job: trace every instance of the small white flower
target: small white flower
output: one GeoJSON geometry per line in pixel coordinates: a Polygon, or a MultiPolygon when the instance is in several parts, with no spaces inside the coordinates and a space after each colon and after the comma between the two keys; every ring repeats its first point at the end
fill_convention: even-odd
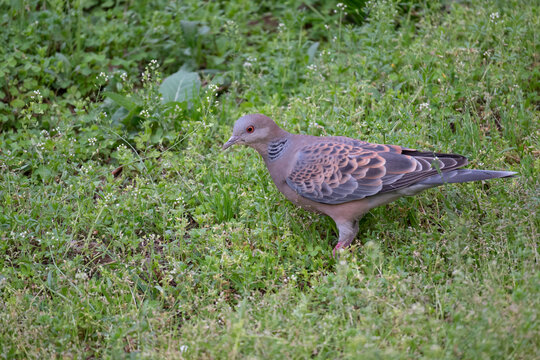
{"type": "Polygon", "coordinates": [[[253,62],[254,63],[258,60],[255,57],[249,56],[246,59],[246,60],[243,65],[244,67],[248,68],[253,66],[253,62]]]}
{"type": "Polygon", "coordinates": [[[42,96],[40,92],[40,90],[35,90],[31,93],[30,98],[33,99],[38,99],[36,100],[41,101],[43,97],[42,96]]]}
{"type": "Polygon", "coordinates": [[[151,71],[149,71],[154,69],[147,67],[146,67],[145,71],[141,73],[142,80],[143,82],[147,82],[151,80],[151,71]]]}
{"type": "Polygon", "coordinates": [[[87,175],[91,172],[92,168],[92,165],[87,165],[86,167],[84,164],[81,168],[81,172],[85,174],[86,175],[87,175]]]}
{"type": "Polygon", "coordinates": [[[179,349],[181,353],[182,353],[186,351],[187,351],[188,347],[187,345],[181,345],[179,349]]]}
{"type": "Polygon", "coordinates": [[[76,279],[81,280],[85,280],[89,277],[88,276],[85,272],[78,272],[75,276],[76,279]]]}
{"type": "Polygon", "coordinates": [[[307,66],[307,69],[310,71],[317,71],[317,66],[315,64],[311,64],[307,66]]]}
{"type": "Polygon", "coordinates": [[[431,111],[429,102],[424,102],[419,105],[419,110],[424,110],[431,111]]]}
{"type": "Polygon", "coordinates": [[[98,140],[94,137],[90,138],[89,137],[88,141],[91,146],[94,146],[97,141],[98,140]]]}
{"type": "Polygon", "coordinates": [[[148,110],[145,109],[141,111],[140,114],[143,117],[149,117],[150,115],[148,111],[148,110]]]}
{"type": "Polygon", "coordinates": [[[492,22],[496,22],[496,20],[500,18],[499,12],[495,12],[490,14],[490,21],[492,22]]]}
{"type": "Polygon", "coordinates": [[[108,74],[107,76],[104,72],[100,72],[99,76],[98,77],[99,80],[102,80],[106,82],[109,80],[108,74]]]}
{"type": "Polygon", "coordinates": [[[125,82],[126,80],[127,82],[127,74],[128,73],[124,72],[120,75],[121,80],[125,82]]]}

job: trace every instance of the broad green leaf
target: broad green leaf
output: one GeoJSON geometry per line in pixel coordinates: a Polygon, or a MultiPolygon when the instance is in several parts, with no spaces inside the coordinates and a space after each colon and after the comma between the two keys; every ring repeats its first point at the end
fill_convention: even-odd
{"type": "Polygon", "coordinates": [[[181,20],[180,22],[180,26],[182,29],[183,34],[185,39],[189,41],[194,41],[197,34],[197,28],[200,22],[194,21],[181,20]]]}
{"type": "Polygon", "coordinates": [[[52,173],[50,169],[45,166],[41,165],[36,171],[36,175],[37,173],[41,178],[43,180],[48,180],[52,175],[52,173]]]}
{"type": "Polygon", "coordinates": [[[104,92],[104,95],[112,100],[118,105],[123,107],[130,111],[131,111],[137,107],[137,104],[132,100],[131,99],[117,93],[109,92],[104,92]]]}
{"type": "Polygon", "coordinates": [[[123,120],[128,114],[129,112],[126,108],[122,107],[120,107],[115,111],[111,117],[112,121],[116,124],[123,120]]]}
{"type": "Polygon", "coordinates": [[[315,57],[316,52],[319,46],[319,42],[316,42],[312,44],[307,51],[308,56],[309,60],[308,61],[310,64],[314,62],[313,61],[315,57]]]}
{"type": "Polygon", "coordinates": [[[164,80],[159,90],[162,95],[163,101],[164,103],[173,102],[189,102],[199,91],[201,84],[201,82],[197,73],[186,71],[181,69],[164,80]]]}
{"type": "Polygon", "coordinates": [[[63,63],[64,68],[63,70],[64,72],[72,70],[71,69],[71,63],[67,57],[63,54],[59,52],[58,51],[55,55],[57,59],[63,63]]]}
{"type": "Polygon", "coordinates": [[[15,108],[21,108],[25,106],[25,102],[23,100],[19,99],[15,99],[11,101],[10,105],[15,108]]]}

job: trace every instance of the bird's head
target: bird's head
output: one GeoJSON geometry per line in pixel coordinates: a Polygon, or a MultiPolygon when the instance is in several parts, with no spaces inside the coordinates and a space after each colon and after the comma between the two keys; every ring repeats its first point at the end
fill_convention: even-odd
{"type": "Polygon", "coordinates": [[[270,118],[261,114],[249,114],[239,118],[236,122],[233,129],[233,133],[229,140],[222,146],[224,150],[233,145],[236,144],[248,145],[257,149],[262,146],[266,146],[270,141],[283,135],[284,131],[270,118]]]}

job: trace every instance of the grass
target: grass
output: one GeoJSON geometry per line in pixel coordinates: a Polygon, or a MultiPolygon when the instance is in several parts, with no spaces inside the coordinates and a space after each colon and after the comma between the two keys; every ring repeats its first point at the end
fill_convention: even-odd
{"type": "Polygon", "coordinates": [[[538,4],[533,1],[396,2],[379,0],[368,4],[367,18],[344,14],[355,10],[326,2],[198,2],[48,1],[26,0],[0,4],[0,167],[0,358],[259,358],[528,359],[540,357],[540,274],[538,266],[539,132],[538,4]],[[346,135],[367,141],[464,154],[473,168],[517,170],[517,178],[446,186],[372,210],[360,223],[360,235],[338,262],[330,256],[337,234],[332,220],[296,208],[278,193],[257,153],[247,148],[220,151],[237,117],[250,112],[266,113],[289,131],[317,135],[346,135]],[[180,101],[161,102],[161,83],[181,68],[194,81],[180,101]]]}

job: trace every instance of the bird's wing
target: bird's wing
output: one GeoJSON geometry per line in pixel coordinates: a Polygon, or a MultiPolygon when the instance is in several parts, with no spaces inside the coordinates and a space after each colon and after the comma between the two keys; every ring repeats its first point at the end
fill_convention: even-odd
{"type": "Polygon", "coordinates": [[[296,162],[291,172],[286,179],[288,185],[300,195],[316,202],[328,204],[339,204],[383,193],[405,188],[438,173],[458,168],[467,164],[467,159],[461,155],[420,152],[394,145],[386,145],[372,144],[341,137],[322,139],[316,143],[308,145],[300,149],[296,162]]]}

